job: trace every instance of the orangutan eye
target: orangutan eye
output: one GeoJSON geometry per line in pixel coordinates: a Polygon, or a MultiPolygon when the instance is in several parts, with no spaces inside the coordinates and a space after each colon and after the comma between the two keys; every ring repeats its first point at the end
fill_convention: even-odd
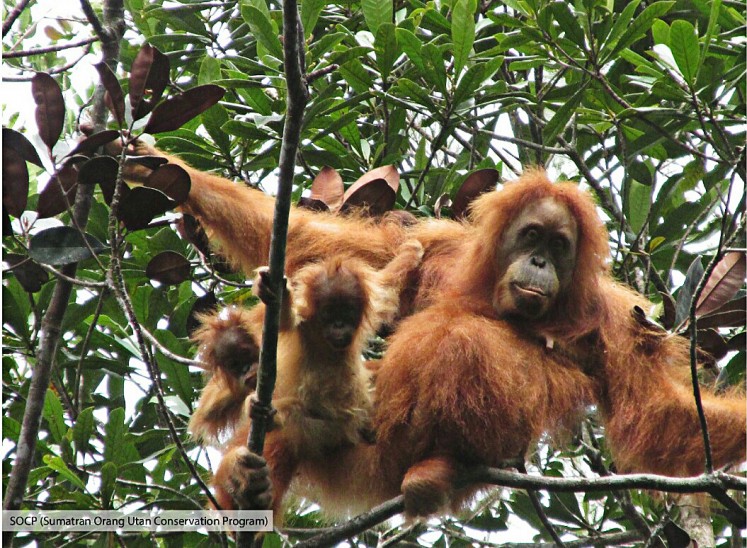
{"type": "Polygon", "coordinates": [[[562,252],[566,250],[569,246],[568,240],[564,237],[560,236],[555,236],[557,237],[552,238],[550,242],[550,247],[555,251],[562,252]]]}
{"type": "Polygon", "coordinates": [[[540,233],[538,229],[534,227],[529,227],[524,230],[523,236],[526,241],[530,243],[537,242],[540,236],[540,233]]]}

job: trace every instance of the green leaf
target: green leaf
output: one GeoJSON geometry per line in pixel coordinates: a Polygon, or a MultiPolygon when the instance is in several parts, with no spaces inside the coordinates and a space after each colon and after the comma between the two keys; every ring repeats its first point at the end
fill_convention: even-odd
{"type": "Polygon", "coordinates": [[[583,97],[588,80],[573,96],[562,104],[553,117],[546,125],[543,132],[543,139],[546,144],[552,145],[557,137],[564,129],[575,112],[583,97]]]}
{"type": "Polygon", "coordinates": [[[621,37],[630,26],[632,20],[636,10],[641,1],[642,0],[633,0],[626,5],[622,12],[616,15],[615,18],[614,24],[600,50],[600,57],[602,58],[607,50],[613,48],[618,44],[621,37]]]}
{"type": "Polygon", "coordinates": [[[88,407],[80,412],[73,426],[73,440],[74,440],[77,453],[81,454],[89,452],[90,447],[90,443],[94,433],[95,421],[93,414],[94,407],[88,407]]]}
{"type": "MultiPolygon", "coordinates": [[[[191,406],[194,396],[192,384],[189,369],[185,365],[175,362],[158,352],[158,363],[168,382],[168,386],[175,392],[188,408],[191,406]]],[[[179,342],[172,332],[164,330],[158,330],[156,334],[158,339],[166,348],[175,349],[179,347],[179,342]]]]}
{"type": "Polygon", "coordinates": [[[474,99],[473,95],[485,79],[486,64],[482,63],[471,66],[465,73],[461,79],[454,94],[452,102],[455,108],[458,108],[460,104],[470,99],[474,99]]]}
{"type": "Polygon", "coordinates": [[[650,207],[650,203],[651,187],[640,183],[631,179],[629,194],[629,210],[628,219],[632,229],[635,233],[639,233],[643,227],[647,218],[650,207]]]}
{"type": "Polygon", "coordinates": [[[94,253],[101,253],[108,248],[88,233],[83,237],[78,229],[66,226],[59,226],[43,230],[31,237],[29,248],[29,256],[38,262],[54,266],[78,262],[92,257],[91,249],[94,253]]]}
{"type": "Polygon", "coordinates": [[[391,23],[383,23],[379,28],[375,36],[375,46],[376,58],[382,80],[386,81],[388,78],[395,61],[399,54],[395,32],[395,26],[391,23]]]}
{"type": "Polygon", "coordinates": [[[101,469],[101,476],[100,497],[103,509],[111,509],[111,501],[114,493],[118,471],[116,465],[111,462],[105,462],[101,469]]]}
{"type": "Polygon", "coordinates": [[[64,411],[59,399],[54,391],[47,390],[44,403],[43,412],[43,416],[49,426],[50,433],[55,441],[59,443],[64,436],[67,430],[67,426],[64,420],[64,411]]]}
{"type": "Polygon", "coordinates": [[[208,133],[224,155],[230,156],[231,152],[231,148],[230,139],[226,133],[222,130],[222,126],[229,121],[229,116],[227,111],[222,105],[218,104],[202,113],[201,118],[203,124],[208,133]]]}
{"type": "Polygon", "coordinates": [[[249,27],[256,40],[260,44],[274,57],[281,60],[283,59],[283,49],[278,36],[278,31],[273,25],[268,13],[252,5],[242,4],[241,9],[241,13],[242,17],[249,27]]]}
{"type": "Polygon", "coordinates": [[[326,3],[325,0],[301,0],[300,13],[301,22],[304,30],[305,37],[309,38],[313,32],[320,14],[326,3]]]}
{"type": "Polygon", "coordinates": [[[423,75],[429,83],[433,84],[444,96],[447,92],[446,86],[447,78],[444,63],[444,56],[441,48],[433,43],[428,43],[423,48],[423,54],[426,70],[423,75]]]}
{"type": "Polygon", "coordinates": [[[692,87],[697,77],[697,73],[700,62],[700,51],[698,39],[694,26],[690,22],[683,20],[676,20],[671,24],[669,39],[669,45],[673,56],[679,70],[686,82],[692,87]]]}
{"type": "Polygon", "coordinates": [[[653,22],[652,28],[652,34],[654,39],[654,43],[657,44],[669,45],[669,25],[662,20],[658,19],[653,22]]]}
{"type": "Polygon", "coordinates": [[[79,489],[86,492],[86,487],[82,480],[70,470],[62,459],[57,456],[47,455],[42,459],[48,467],[61,475],[66,480],[71,482],[79,489]]]}
{"type": "Polygon", "coordinates": [[[421,52],[422,48],[422,44],[419,38],[412,32],[406,29],[397,27],[395,31],[398,45],[405,53],[416,68],[422,73],[425,71],[425,67],[421,52]]]}
{"type": "Polygon", "coordinates": [[[200,65],[200,69],[198,77],[198,85],[202,85],[212,83],[221,79],[222,78],[221,71],[221,62],[218,60],[208,55],[204,57],[203,61],[200,65]]]}
{"type": "Polygon", "coordinates": [[[454,72],[456,79],[460,76],[463,68],[468,60],[475,38],[475,12],[477,8],[477,0],[455,0],[452,16],[451,34],[454,48],[453,52],[454,58],[454,72]]]}
{"type": "Polygon", "coordinates": [[[704,42],[703,50],[698,68],[698,73],[700,72],[700,68],[708,53],[709,48],[713,40],[713,35],[717,28],[718,22],[722,1],[723,0],[712,0],[709,16],[709,21],[704,42]]]}
{"type": "Polygon", "coordinates": [[[263,140],[269,138],[269,133],[260,129],[254,123],[234,120],[230,120],[221,126],[222,130],[232,135],[234,135],[243,139],[263,140]]]}
{"type": "Polygon", "coordinates": [[[362,0],[361,5],[366,23],[372,34],[376,36],[381,25],[393,21],[393,4],[392,0],[362,0]]]}
{"type": "Polygon", "coordinates": [[[568,2],[553,2],[550,7],[555,18],[566,37],[579,47],[583,47],[585,39],[583,31],[576,17],[572,12],[568,2]]]}
{"type": "MultiPolygon", "coordinates": [[[[638,40],[643,37],[650,28],[655,20],[665,14],[675,5],[676,1],[660,1],[650,5],[632,20],[619,25],[623,32],[619,40],[615,40],[612,36],[617,28],[622,16],[618,20],[610,33],[610,37],[600,51],[600,58],[605,61],[613,57],[619,52],[628,47],[638,40]],[[611,51],[606,51],[611,48],[611,51]]],[[[627,13],[630,6],[629,4],[622,13],[627,13]]]]}
{"type": "Polygon", "coordinates": [[[358,93],[364,93],[373,87],[373,81],[370,75],[359,60],[354,59],[339,67],[339,71],[347,83],[358,93]]]}
{"type": "Polygon", "coordinates": [[[120,407],[115,409],[110,412],[108,421],[105,428],[104,451],[104,460],[118,465],[127,464],[138,460],[139,456],[131,441],[127,438],[128,434],[128,429],[125,423],[125,413],[124,409],[120,407]]]}

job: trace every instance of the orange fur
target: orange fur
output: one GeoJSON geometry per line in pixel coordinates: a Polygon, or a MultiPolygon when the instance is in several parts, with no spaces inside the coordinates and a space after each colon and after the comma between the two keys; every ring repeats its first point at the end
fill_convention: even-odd
{"type": "MultiPolygon", "coordinates": [[[[677,475],[696,475],[704,471],[705,456],[701,429],[694,398],[690,371],[689,341],[685,338],[645,328],[634,320],[630,310],[635,303],[645,310],[651,304],[630,290],[608,280],[602,289],[607,297],[608,314],[603,330],[607,355],[602,374],[605,381],[605,389],[599,398],[605,418],[606,433],[620,470],[677,475]]],[[[718,395],[709,387],[701,386],[701,394],[713,452],[713,466],[720,467],[745,460],[747,433],[747,403],[740,390],[718,395]]]]}
{"type": "MultiPolygon", "coordinates": [[[[608,272],[608,235],[596,213],[594,202],[572,183],[550,183],[542,171],[530,171],[517,181],[475,200],[467,223],[430,220],[407,226],[295,210],[291,213],[287,265],[289,272],[331,253],[343,252],[378,268],[390,260],[398,243],[415,236],[426,249],[422,265],[413,275],[401,304],[403,313],[423,310],[401,323],[377,372],[375,425],[379,436],[376,446],[362,444],[329,452],[322,466],[300,464],[302,490],[315,495],[332,511],[360,509],[398,493],[405,477],[405,486],[440,485],[451,475],[444,463],[492,463],[522,454],[542,433],[563,424],[586,403],[597,403],[602,409],[613,454],[623,469],[687,475],[703,470],[702,438],[687,380],[687,342],[668,335],[652,334],[630,318],[633,305],[648,306],[644,298],[613,283],[608,272]],[[578,226],[578,255],[570,287],[538,321],[505,321],[493,306],[506,265],[495,260],[507,226],[528,204],[549,196],[569,209],[578,226]],[[438,462],[432,482],[415,480],[430,477],[428,462],[438,462]],[[558,343],[548,351],[544,341],[558,343]]],[[[185,210],[197,216],[233,261],[249,271],[265,259],[269,245],[272,199],[250,189],[189,169],[193,185],[185,210]]],[[[742,394],[719,396],[706,389],[704,397],[717,466],[745,459],[745,399],[742,394]]],[[[415,500],[414,511],[430,501],[415,500]]]]}
{"type": "Polygon", "coordinates": [[[261,307],[249,310],[229,306],[224,311],[200,316],[201,327],[191,336],[198,345],[199,351],[198,357],[206,366],[206,384],[190,421],[189,430],[195,439],[204,443],[218,443],[221,435],[229,432],[246,414],[244,400],[256,388],[256,370],[261,342],[261,329],[264,312],[261,307]],[[237,363],[251,367],[245,375],[237,375],[237,372],[226,368],[225,360],[231,360],[237,363]],[[244,334],[244,338],[236,341],[236,330],[244,334]],[[252,362],[244,364],[244,360],[252,362]]]}
{"type": "MultiPolygon", "coordinates": [[[[367,340],[383,322],[390,321],[398,309],[401,287],[409,272],[419,264],[422,257],[422,246],[416,241],[404,243],[395,258],[381,271],[375,271],[358,259],[335,257],[303,267],[293,276],[287,296],[283,299],[286,321],[278,342],[277,376],[273,405],[277,411],[276,429],[268,434],[265,454],[273,484],[272,510],[279,511],[286,492],[299,466],[327,466],[327,456],[343,448],[365,442],[365,433],[371,430],[370,372],[363,362],[362,351],[367,340]],[[324,342],[318,316],[323,305],[322,298],[361,300],[363,306],[352,340],[343,348],[334,347],[324,342]]],[[[252,487],[241,479],[248,473],[235,456],[246,446],[249,423],[246,419],[236,431],[215,477],[216,492],[231,494],[233,500],[243,500],[242,492],[252,487]]],[[[221,504],[228,504],[223,496],[221,504]]]]}

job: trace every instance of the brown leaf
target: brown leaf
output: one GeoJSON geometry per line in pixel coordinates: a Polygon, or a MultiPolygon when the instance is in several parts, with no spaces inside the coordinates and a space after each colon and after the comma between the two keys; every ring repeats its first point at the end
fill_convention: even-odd
{"type": "Polygon", "coordinates": [[[299,200],[297,206],[303,208],[308,209],[314,211],[322,211],[324,212],[329,211],[329,207],[325,202],[307,197],[302,196],[299,200]]]}
{"type": "Polygon", "coordinates": [[[150,279],[158,281],[166,285],[176,285],[190,278],[191,264],[183,255],[173,251],[164,251],[151,259],[146,268],[146,276],[150,279]]]}
{"type": "Polygon", "coordinates": [[[317,174],[312,183],[309,199],[323,202],[332,211],[338,211],[342,205],[345,190],[342,178],[337,171],[333,168],[326,166],[317,174]]]}
{"type": "Polygon", "coordinates": [[[145,183],[146,186],[156,189],[162,192],[174,201],[177,205],[182,203],[187,200],[191,185],[191,180],[189,174],[181,167],[175,164],[166,164],[152,172],[145,183]]]}
{"type": "Polygon", "coordinates": [[[3,238],[9,237],[14,234],[13,227],[9,215],[5,206],[3,204],[2,211],[2,232],[3,238]]]}
{"type": "Polygon", "coordinates": [[[718,309],[698,319],[697,324],[699,328],[739,327],[744,325],[747,314],[747,302],[743,294],[725,304],[718,309]]]}
{"type": "Polygon", "coordinates": [[[494,189],[496,184],[500,178],[499,171],[490,168],[475,171],[468,175],[457,192],[453,200],[452,211],[454,218],[459,219],[465,216],[469,205],[474,199],[486,191],[494,189]]]}
{"type": "Polygon", "coordinates": [[[42,168],[44,167],[40,158],[35,148],[27,138],[22,134],[10,128],[2,128],[2,143],[3,147],[8,147],[14,150],[26,161],[34,164],[42,168]]]}
{"type": "Polygon", "coordinates": [[[129,86],[129,96],[134,120],[139,120],[149,113],[161,98],[169,80],[170,63],[167,57],[157,49],[149,44],[144,44],[132,64],[129,86]]]}
{"type": "Polygon", "coordinates": [[[65,211],[74,203],[77,190],[77,181],[78,171],[73,165],[65,164],[54,174],[39,195],[37,207],[37,213],[40,218],[48,218],[59,214],[65,211]]]}
{"type": "Polygon", "coordinates": [[[718,309],[733,298],[745,282],[745,276],[747,272],[745,261],[745,254],[741,252],[730,252],[725,254],[716,266],[706,283],[696,306],[696,316],[704,316],[718,309]]]}
{"type": "Polygon", "coordinates": [[[215,85],[209,84],[196,87],[166,100],[157,105],[153,111],[144,131],[151,134],[176,130],[188,121],[200,114],[219,101],[225,93],[224,89],[215,85]]]}
{"type": "Polygon", "coordinates": [[[15,149],[7,147],[3,142],[2,151],[2,186],[3,206],[7,213],[16,217],[20,217],[26,207],[29,188],[29,175],[25,160],[22,157],[15,149]]]}
{"type": "Polygon", "coordinates": [[[387,211],[391,210],[396,200],[396,193],[385,179],[364,180],[362,184],[355,183],[355,189],[351,186],[345,194],[345,197],[341,212],[348,212],[354,207],[360,207],[365,208],[368,214],[373,216],[380,215],[387,211]],[[353,188],[353,192],[349,191],[353,188]]]}
{"type": "Polygon", "coordinates": [[[399,187],[400,176],[393,164],[376,168],[364,174],[354,183],[347,190],[346,195],[352,194],[359,187],[364,185],[368,182],[377,179],[384,179],[396,194],[399,187]]]}
{"type": "Polygon", "coordinates": [[[660,320],[665,329],[670,330],[674,327],[676,314],[676,305],[674,300],[670,294],[662,292],[659,293],[662,298],[663,310],[660,320]]]}
{"type": "Polygon", "coordinates": [[[168,163],[168,159],[162,156],[128,156],[126,160],[128,163],[132,163],[140,165],[152,170],[156,169],[164,164],[168,163]]]}
{"type": "Polygon", "coordinates": [[[102,83],[106,90],[105,100],[108,107],[114,116],[118,124],[122,127],[125,123],[124,94],[117,78],[108,65],[103,62],[94,65],[99,73],[102,83]]]}
{"type": "Polygon", "coordinates": [[[135,187],[128,192],[123,198],[119,210],[119,218],[124,224],[127,229],[131,231],[146,228],[152,219],[174,208],[176,204],[160,191],[146,187],[135,187]]]}
{"type": "MultiPolygon", "coordinates": [[[[116,185],[116,178],[113,180],[109,178],[97,179],[100,186],[106,204],[111,206],[112,201],[116,185]]],[[[120,195],[120,203],[122,203],[131,191],[127,184],[123,184],[120,195]]]]}
{"type": "Polygon", "coordinates": [[[352,206],[367,207],[370,215],[379,215],[391,209],[394,204],[399,185],[399,174],[394,166],[388,165],[371,170],[362,176],[345,191],[341,211],[349,211],[352,206]]]}
{"type": "Polygon", "coordinates": [[[442,212],[443,208],[452,208],[452,200],[448,194],[444,193],[437,200],[434,206],[434,211],[435,217],[439,219],[442,218],[442,212]]]}
{"type": "Polygon", "coordinates": [[[727,354],[728,350],[727,344],[723,337],[714,329],[707,329],[705,330],[698,330],[698,347],[707,352],[716,360],[723,358],[727,354]]]}
{"type": "Polygon", "coordinates": [[[61,90],[57,82],[49,75],[45,73],[37,73],[32,79],[32,95],[36,104],[36,121],[40,137],[47,146],[50,152],[58,140],[62,132],[65,114],[65,106],[61,90]]]}
{"type": "Polygon", "coordinates": [[[100,147],[113,141],[120,136],[120,132],[116,130],[105,130],[82,139],[68,155],[71,156],[78,154],[92,154],[100,147]]]}
{"type": "Polygon", "coordinates": [[[28,257],[23,255],[15,254],[7,254],[3,259],[11,268],[12,272],[22,287],[29,293],[35,293],[41,290],[42,286],[49,280],[49,276],[45,270],[37,263],[28,257]]]}
{"type": "Polygon", "coordinates": [[[79,167],[78,182],[81,184],[100,184],[103,188],[108,185],[113,191],[113,186],[116,182],[119,166],[118,162],[114,158],[107,156],[97,156],[87,161],[79,167]]]}
{"type": "Polygon", "coordinates": [[[187,332],[190,336],[201,325],[196,316],[199,314],[208,312],[217,309],[218,301],[213,291],[211,291],[202,296],[197,298],[194,303],[186,321],[186,326],[187,332]]]}

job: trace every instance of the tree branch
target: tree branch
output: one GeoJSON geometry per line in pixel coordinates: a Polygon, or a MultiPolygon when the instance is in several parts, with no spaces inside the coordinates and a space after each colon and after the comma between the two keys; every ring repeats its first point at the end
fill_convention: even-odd
{"type": "MultiPolygon", "coordinates": [[[[14,463],[7,485],[3,506],[7,510],[16,510],[20,508],[31,468],[33,464],[45,397],[50,381],[61,333],[61,325],[67,309],[73,286],[68,280],[57,279],[49,305],[42,321],[42,331],[37,362],[32,371],[32,376],[14,463]]],[[[119,53],[119,41],[124,27],[123,8],[123,0],[106,0],[105,7],[106,23],[111,30],[107,35],[108,41],[103,42],[104,58],[107,63],[116,63],[119,53]]],[[[84,185],[77,191],[73,212],[74,223],[82,229],[86,227],[91,206],[94,187],[90,185],[84,185]]],[[[105,129],[107,111],[104,99],[104,88],[100,85],[96,88],[92,120],[96,132],[105,129]]],[[[69,278],[75,278],[77,262],[62,267],[62,273],[69,278]]],[[[10,545],[13,536],[13,532],[5,532],[3,536],[3,545],[10,545]]]]}
{"type": "Polygon", "coordinates": [[[6,36],[12,26],[21,14],[31,1],[32,0],[21,0],[7,15],[2,25],[2,37],[6,36]]]}
{"type": "MultiPolygon", "coordinates": [[[[641,489],[680,493],[709,493],[719,500],[725,489],[747,490],[747,479],[719,472],[707,475],[685,478],[676,478],[651,474],[635,474],[612,476],[597,478],[556,478],[544,476],[536,476],[489,467],[476,467],[463,475],[460,479],[460,485],[485,484],[528,490],[545,490],[555,492],[589,492],[610,491],[626,489],[641,489]]],[[[360,533],[404,511],[404,500],[401,494],[368,512],[360,515],[340,526],[328,529],[323,533],[297,544],[295,548],[319,548],[333,545],[360,533]]],[[[593,544],[590,539],[584,544],[566,543],[566,547],[593,544]]],[[[636,539],[640,539],[640,532],[625,534],[634,534],[636,539]]],[[[733,500],[728,509],[735,510],[733,500]]],[[[744,524],[735,523],[739,527],[744,527],[744,524]]],[[[744,518],[744,508],[740,514],[744,518]]]]}
{"type": "MultiPolygon", "coordinates": [[[[269,290],[279,298],[274,302],[268,303],[264,322],[256,396],[251,409],[252,421],[247,442],[250,450],[259,454],[263,453],[265,435],[269,425],[272,398],[276,377],[277,344],[284,279],[285,251],[294,172],[303,119],[303,114],[308,96],[304,74],[303,30],[301,26],[296,0],[283,0],[283,32],[284,66],[287,95],[287,106],[279,162],[279,185],[276,199],[269,259],[269,290]]],[[[251,546],[254,540],[253,533],[238,533],[237,546],[251,546]]]]}
{"type": "Polygon", "coordinates": [[[92,37],[76,42],[72,42],[45,47],[36,48],[28,50],[3,53],[3,57],[7,59],[18,58],[40,55],[48,53],[62,51],[92,44],[100,40],[96,37],[92,37]]]}

